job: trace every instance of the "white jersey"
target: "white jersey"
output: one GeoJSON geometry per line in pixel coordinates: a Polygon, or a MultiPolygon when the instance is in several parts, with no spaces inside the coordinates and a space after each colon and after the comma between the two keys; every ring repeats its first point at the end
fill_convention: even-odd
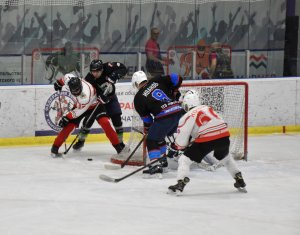
{"type": "Polygon", "coordinates": [[[198,143],[205,142],[217,139],[228,136],[230,136],[229,131],[227,125],[221,117],[217,114],[216,114],[212,108],[204,105],[200,105],[192,109],[188,112],[180,119],[178,127],[177,132],[175,143],[179,149],[183,149],[188,146],[190,142],[194,142],[198,143]]]}
{"type": "MultiPolygon", "coordinates": [[[[92,85],[84,80],[81,80],[82,84],[82,91],[80,95],[78,96],[73,96],[73,97],[75,101],[74,106],[75,108],[66,115],[69,119],[73,119],[77,118],[89,109],[93,108],[96,106],[97,102],[97,98],[96,91],[92,85]]],[[[60,78],[60,83],[64,84],[66,85],[66,89],[69,90],[68,84],[69,80],[69,76],[64,76],[61,80],[60,78]]]]}

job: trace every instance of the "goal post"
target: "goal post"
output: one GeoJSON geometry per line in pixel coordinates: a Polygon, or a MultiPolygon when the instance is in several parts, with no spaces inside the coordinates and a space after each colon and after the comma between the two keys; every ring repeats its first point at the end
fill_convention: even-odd
{"type": "MultiPolygon", "coordinates": [[[[230,153],[235,160],[247,160],[248,144],[248,84],[244,82],[218,81],[214,80],[206,81],[205,82],[201,81],[197,82],[184,82],[180,89],[181,93],[183,94],[190,89],[196,89],[199,93],[201,104],[213,107],[215,111],[223,117],[229,128],[231,134],[230,139],[231,143],[230,148],[230,153]]],[[[127,143],[130,149],[134,149],[142,138],[143,122],[137,113],[133,110],[132,126],[128,143],[127,143]]],[[[145,143],[136,151],[136,153],[128,163],[130,165],[140,166],[145,164],[148,158],[145,143]]],[[[127,159],[118,158],[118,156],[114,156],[111,160],[114,163],[121,164],[127,159]]]]}
{"type": "Polygon", "coordinates": [[[230,137],[231,144],[230,145],[230,152],[235,160],[247,160],[248,146],[248,83],[244,82],[224,81],[206,81],[203,82],[186,83],[182,85],[181,89],[184,93],[185,90],[194,89],[198,91],[200,96],[200,101],[202,105],[206,105],[212,107],[217,113],[221,115],[227,124],[229,128],[231,136],[230,137]]]}

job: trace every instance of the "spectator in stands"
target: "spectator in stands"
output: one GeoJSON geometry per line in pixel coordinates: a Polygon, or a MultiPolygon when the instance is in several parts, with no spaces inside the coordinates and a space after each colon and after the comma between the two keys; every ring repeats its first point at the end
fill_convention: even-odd
{"type": "Polygon", "coordinates": [[[231,68],[231,65],[230,56],[224,53],[222,46],[219,42],[215,42],[211,44],[211,46],[209,58],[209,78],[234,78],[233,72],[231,68]]]}
{"type": "Polygon", "coordinates": [[[157,41],[160,33],[159,29],[157,27],[153,27],[152,29],[151,27],[151,36],[146,43],[145,47],[146,57],[146,68],[149,73],[154,77],[158,75],[163,75],[165,74],[164,70],[163,65],[174,64],[173,60],[169,60],[165,57],[162,57],[159,44],[157,41]]]}

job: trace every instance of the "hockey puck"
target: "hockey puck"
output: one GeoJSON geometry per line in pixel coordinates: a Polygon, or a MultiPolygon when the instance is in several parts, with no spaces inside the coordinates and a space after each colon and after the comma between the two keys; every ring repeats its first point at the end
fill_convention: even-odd
{"type": "Polygon", "coordinates": [[[93,161],[93,159],[91,158],[86,159],[89,161],[93,161]]]}

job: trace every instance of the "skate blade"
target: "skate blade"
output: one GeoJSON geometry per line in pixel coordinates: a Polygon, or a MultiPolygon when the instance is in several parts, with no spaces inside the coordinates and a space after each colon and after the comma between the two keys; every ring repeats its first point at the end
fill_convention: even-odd
{"type": "Polygon", "coordinates": [[[168,189],[167,194],[168,194],[176,196],[181,196],[182,194],[183,193],[179,190],[174,191],[176,192],[172,191],[174,190],[168,189]]]}
{"type": "Polygon", "coordinates": [[[162,179],[163,177],[162,173],[152,174],[154,175],[146,174],[144,172],[143,177],[143,179],[162,179]]]}
{"type": "Polygon", "coordinates": [[[73,149],[73,152],[81,152],[82,148],[78,149],[73,149]]]}
{"type": "Polygon", "coordinates": [[[57,155],[56,154],[52,154],[52,152],[49,157],[55,159],[64,159],[63,153],[62,155],[61,153],[57,155]]]}
{"type": "Polygon", "coordinates": [[[240,187],[236,189],[238,190],[238,191],[243,193],[247,193],[249,192],[245,189],[247,188],[242,188],[240,187]]]}

